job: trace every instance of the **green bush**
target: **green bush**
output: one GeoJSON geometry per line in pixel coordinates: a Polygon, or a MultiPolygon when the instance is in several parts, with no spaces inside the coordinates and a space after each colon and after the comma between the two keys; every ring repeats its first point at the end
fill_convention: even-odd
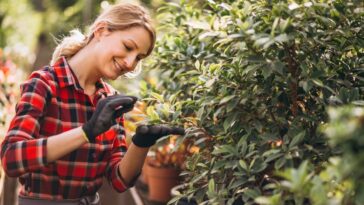
{"type": "Polygon", "coordinates": [[[363,95],[364,33],[364,9],[362,1],[331,1],[327,0],[315,1],[289,1],[210,0],[206,1],[182,1],[178,4],[170,3],[159,9],[160,29],[164,34],[156,46],[154,58],[149,67],[160,71],[160,82],[157,88],[143,88],[155,92],[149,102],[149,116],[155,121],[185,125],[188,129],[185,138],[193,138],[201,151],[187,160],[187,169],[183,174],[189,188],[183,192],[184,196],[196,198],[198,202],[206,204],[231,204],[242,201],[246,204],[256,204],[255,199],[260,196],[274,196],[283,200],[283,204],[313,204],[317,202],[304,195],[300,196],[301,187],[296,187],[296,192],[284,191],[281,180],[288,176],[284,174],[276,175],[277,171],[288,168],[306,170],[311,166],[315,174],[325,169],[324,165],[330,157],[341,152],[328,146],[328,139],[317,129],[328,120],[326,108],[331,105],[339,105],[353,103],[362,104],[363,95]],[[302,164],[306,159],[311,162],[302,164]]]}
{"type": "Polygon", "coordinates": [[[330,107],[328,110],[330,121],[322,126],[321,129],[328,137],[330,146],[339,151],[341,155],[331,157],[322,170],[318,173],[314,166],[306,161],[301,164],[299,168],[290,168],[279,172],[277,175],[283,178],[274,195],[269,197],[260,197],[256,198],[256,202],[260,204],[279,205],[289,201],[294,204],[304,204],[308,203],[318,205],[322,205],[331,204],[329,205],[342,204],[348,205],[357,204],[364,204],[364,193],[363,174],[360,170],[364,169],[364,144],[363,137],[364,131],[363,127],[364,121],[364,107],[343,106],[336,108],[330,107]]]}

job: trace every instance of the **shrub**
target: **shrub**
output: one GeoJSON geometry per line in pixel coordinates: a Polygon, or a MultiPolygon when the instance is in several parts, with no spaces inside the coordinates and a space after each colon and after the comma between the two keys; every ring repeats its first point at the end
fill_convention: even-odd
{"type": "MultiPolygon", "coordinates": [[[[178,4],[170,3],[159,9],[160,29],[166,33],[158,42],[150,67],[160,72],[160,83],[158,87],[150,89],[164,96],[155,95],[150,103],[149,113],[157,122],[169,122],[186,126],[188,133],[184,138],[192,138],[200,148],[200,152],[188,158],[187,169],[184,174],[188,187],[183,195],[196,198],[198,202],[208,204],[231,204],[242,201],[246,204],[253,204],[256,197],[274,195],[281,184],[282,176],[275,175],[276,171],[286,168],[298,168],[304,160],[309,160],[317,174],[323,168],[323,164],[337,151],[328,146],[328,142],[322,133],[318,131],[318,127],[327,121],[326,106],[353,103],[360,104],[363,97],[364,30],[362,26],[364,22],[362,2],[353,0],[341,1],[291,1],[208,0],[210,1],[182,1],[178,4]]],[[[314,202],[304,198],[305,204],[314,202]]]]}
{"type": "Polygon", "coordinates": [[[303,162],[299,168],[289,168],[276,174],[284,179],[280,183],[281,187],[276,187],[274,195],[269,197],[259,197],[254,200],[261,205],[300,204],[307,204],[324,205],[328,204],[332,205],[339,204],[351,205],[364,203],[364,194],[363,173],[357,170],[362,170],[364,157],[363,148],[363,141],[362,137],[364,133],[363,125],[364,121],[364,107],[355,107],[351,105],[347,106],[341,106],[336,108],[330,107],[328,111],[330,121],[322,126],[321,130],[327,135],[330,146],[340,152],[340,155],[331,157],[322,170],[318,174],[313,165],[307,161],[303,162]]]}

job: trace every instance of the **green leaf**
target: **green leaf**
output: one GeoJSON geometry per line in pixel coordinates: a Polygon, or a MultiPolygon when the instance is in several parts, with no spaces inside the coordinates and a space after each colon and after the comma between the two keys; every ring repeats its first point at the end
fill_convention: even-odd
{"type": "Polygon", "coordinates": [[[189,21],[185,23],[187,24],[186,25],[190,26],[192,28],[196,29],[209,30],[210,28],[210,26],[208,22],[200,21],[189,21]]]}
{"type": "Polygon", "coordinates": [[[285,64],[280,61],[276,61],[272,63],[271,66],[271,67],[273,70],[274,71],[282,75],[284,75],[284,72],[283,74],[285,64]]]}
{"type": "Polygon", "coordinates": [[[157,93],[153,92],[151,92],[151,95],[160,102],[164,102],[164,100],[163,96],[157,93]]]}
{"type": "Polygon", "coordinates": [[[226,103],[232,99],[236,97],[236,95],[229,95],[231,96],[226,96],[221,100],[219,104],[221,105],[222,104],[226,103]]]}
{"type": "Polygon", "coordinates": [[[331,88],[325,85],[324,85],[322,81],[318,79],[312,79],[312,82],[318,86],[321,87],[325,88],[331,92],[331,93],[335,93],[335,91],[331,88]]]}
{"type": "Polygon", "coordinates": [[[200,41],[203,40],[208,37],[215,37],[220,35],[220,33],[219,32],[215,32],[209,31],[204,33],[203,32],[200,36],[199,34],[199,39],[200,41]]]}
{"type": "Polygon", "coordinates": [[[319,79],[311,79],[313,83],[321,87],[325,86],[324,85],[323,82],[319,79]]]}
{"type": "Polygon", "coordinates": [[[278,170],[284,166],[286,162],[286,158],[284,157],[279,158],[277,161],[276,160],[274,166],[276,170],[278,170]]]}
{"type": "Polygon", "coordinates": [[[257,197],[255,200],[256,203],[263,205],[271,205],[272,204],[270,199],[267,197],[257,197]]]}
{"type": "Polygon", "coordinates": [[[304,130],[300,132],[300,133],[293,137],[293,138],[289,145],[289,148],[291,148],[297,145],[301,142],[302,142],[306,134],[306,131],[304,130]]]}
{"type": "Polygon", "coordinates": [[[203,178],[205,178],[208,173],[208,171],[204,171],[202,174],[193,176],[192,181],[191,179],[191,183],[195,183],[199,181],[203,178]]]}
{"type": "Polygon", "coordinates": [[[260,161],[255,163],[251,170],[253,173],[259,173],[266,169],[268,165],[269,164],[267,164],[264,162],[260,160],[260,161]]]}
{"type": "Polygon", "coordinates": [[[264,38],[260,38],[255,41],[255,45],[257,46],[261,46],[265,44],[272,39],[269,37],[262,37],[264,38]]]}
{"type": "Polygon", "coordinates": [[[213,78],[211,79],[206,82],[206,87],[209,88],[215,83],[216,79],[217,78],[213,78]]]}
{"type": "Polygon", "coordinates": [[[160,119],[158,114],[155,110],[154,106],[148,106],[146,111],[147,115],[150,119],[151,120],[158,120],[160,119]]]}
{"type": "Polygon", "coordinates": [[[300,87],[302,87],[303,88],[305,92],[309,92],[313,86],[313,82],[312,84],[311,81],[300,81],[299,83],[300,87]]]}
{"type": "Polygon", "coordinates": [[[208,185],[208,191],[212,193],[215,192],[215,183],[214,179],[210,179],[208,185]]]}
{"type": "Polygon", "coordinates": [[[239,164],[244,170],[248,170],[248,168],[246,162],[243,160],[239,160],[239,164]]]}
{"type": "Polygon", "coordinates": [[[285,34],[281,34],[275,37],[274,40],[278,42],[283,43],[289,41],[289,39],[288,35],[284,33],[285,34]]]}
{"type": "Polygon", "coordinates": [[[195,68],[198,70],[200,70],[200,65],[201,67],[200,63],[201,62],[197,60],[196,62],[195,60],[195,68]]]}
{"type": "Polygon", "coordinates": [[[271,35],[273,36],[275,32],[277,26],[280,19],[280,17],[276,17],[273,23],[271,31],[271,35]]]}
{"type": "Polygon", "coordinates": [[[201,119],[204,112],[204,108],[206,107],[202,106],[201,106],[199,110],[197,111],[196,116],[198,119],[201,119]]]}
{"type": "Polygon", "coordinates": [[[283,156],[285,154],[283,153],[275,153],[270,155],[265,159],[266,164],[267,163],[270,162],[278,158],[283,156]]]}
{"type": "Polygon", "coordinates": [[[262,73],[264,77],[264,79],[267,79],[272,73],[272,69],[270,67],[266,66],[262,68],[262,73]]]}
{"type": "Polygon", "coordinates": [[[246,141],[242,142],[241,145],[240,153],[243,157],[245,155],[247,150],[248,146],[246,141]]]}
{"type": "Polygon", "coordinates": [[[245,178],[240,178],[236,181],[228,188],[233,189],[234,189],[243,185],[247,182],[247,179],[245,178]]]}
{"type": "Polygon", "coordinates": [[[224,130],[226,131],[233,126],[234,126],[235,122],[236,123],[238,115],[238,113],[234,113],[230,115],[225,119],[225,120],[223,124],[224,130]]]}
{"type": "Polygon", "coordinates": [[[289,18],[286,20],[281,21],[284,23],[280,24],[280,26],[281,32],[285,32],[287,29],[288,28],[292,25],[292,20],[293,19],[289,18]]]}
{"type": "Polygon", "coordinates": [[[235,107],[236,109],[237,104],[239,103],[240,99],[237,98],[232,100],[227,104],[226,111],[227,112],[231,112],[235,107]]]}
{"type": "Polygon", "coordinates": [[[234,146],[227,144],[224,145],[218,146],[217,145],[214,149],[212,153],[213,154],[229,153],[230,154],[237,154],[236,148],[234,146]]]}
{"type": "Polygon", "coordinates": [[[252,199],[254,199],[261,195],[259,191],[258,190],[247,188],[249,189],[244,190],[244,195],[252,199]]]}
{"type": "Polygon", "coordinates": [[[221,3],[220,6],[221,7],[229,11],[233,8],[228,4],[226,3],[221,3]]]}

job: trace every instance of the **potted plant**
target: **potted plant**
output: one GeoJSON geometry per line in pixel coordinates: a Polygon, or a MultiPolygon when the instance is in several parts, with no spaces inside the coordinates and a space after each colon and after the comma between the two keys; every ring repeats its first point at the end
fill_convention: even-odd
{"type": "Polygon", "coordinates": [[[181,183],[181,179],[180,174],[185,167],[184,163],[187,156],[191,154],[189,148],[191,143],[186,140],[178,145],[178,148],[176,144],[177,135],[172,137],[168,138],[164,141],[160,142],[154,147],[153,152],[154,154],[150,156],[146,162],[146,173],[148,180],[149,200],[154,201],[166,203],[171,199],[171,189],[175,186],[181,183]]]}
{"type": "MultiPolygon", "coordinates": [[[[185,159],[194,152],[198,152],[198,148],[193,145],[191,141],[183,137],[177,136],[167,136],[157,142],[151,149],[145,161],[140,178],[139,178],[143,185],[147,185],[148,193],[148,200],[165,203],[171,198],[170,192],[171,188],[181,183],[180,172],[185,169],[185,159]]],[[[153,92],[148,92],[143,95],[141,102],[139,102],[133,110],[125,115],[125,127],[129,140],[139,123],[140,124],[168,124],[168,120],[159,117],[163,113],[166,117],[171,111],[168,106],[168,103],[163,100],[161,96],[153,92]]],[[[143,186],[139,188],[145,189],[145,187],[143,186]]]]}

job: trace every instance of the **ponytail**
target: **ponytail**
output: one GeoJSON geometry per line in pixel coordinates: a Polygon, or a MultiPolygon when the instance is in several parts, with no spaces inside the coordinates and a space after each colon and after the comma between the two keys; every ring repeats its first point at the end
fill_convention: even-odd
{"type": "Polygon", "coordinates": [[[52,55],[52,58],[50,64],[52,65],[62,56],[66,56],[64,57],[69,58],[76,54],[77,52],[87,45],[88,41],[88,38],[84,35],[77,29],[73,29],[75,30],[70,31],[70,35],[63,38],[55,49],[52,55]]]}

